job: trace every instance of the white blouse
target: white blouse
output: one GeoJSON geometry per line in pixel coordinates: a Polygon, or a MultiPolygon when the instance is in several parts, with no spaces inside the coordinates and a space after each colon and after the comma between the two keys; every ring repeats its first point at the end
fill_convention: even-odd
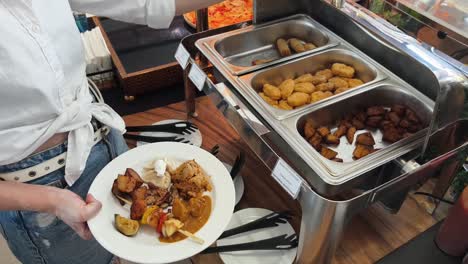
{"type": "Polygon", "coordinates": [[[93,116],[102,123],[124,132],[125,125],[121,117],[108,106],[101,103],[93,103],[87,84],[85,73],[85,58],[80,35],[72,15],[72,10],[110,17],[131,23],[146,24],[155,28],[165,28],[169,26],[175,14],[175,0],[4,0],[0,0],[0,165],[10,164],[24,159],[56,133],[69,132],[68,141],[68,149],[65,172],[66,180],[70,186],[77,180],[84,168],[93,143],[94,134],[90,121],[93,116]]]}

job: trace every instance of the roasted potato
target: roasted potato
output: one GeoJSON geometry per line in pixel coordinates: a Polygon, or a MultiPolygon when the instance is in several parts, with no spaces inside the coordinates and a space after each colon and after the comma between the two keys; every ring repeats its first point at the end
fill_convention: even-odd
{"type": "Polygon", "coordinates": [[[320,151],[322,139],[321,135],[319,133],[315,133],[310,139],[309,137],[309,143],[318,151],[320,151]]]}
{"type": "Polygon", "coordinates": [[[300,92],[309,94],[315,91],[315,87],[312,83],[306,82],[302,83],[298,83],[294,85],[294,91],[296,92],[300,92]]]}
{"type": "Polygon", "coordinates": [[[318,47],[312,43],[306,43],[304,46],[305,50],[312,50],[318,47]]]}
{"type": "Polygon", "coordinates": [[[340,63],[334,63],[331,68],[332,73],[337,76],[348,78],[353,78],[354,74],[355,74],[355,70],[354,68],[344,64],[340,63]]]}
{"type": "Polygon", "coordinates": [[[331,91],[335,90],[335,84],[331,82],[325,82],[327,83],[322,83],[317,85],[316,87],[318,91],[323,91],[323,92],[327,91],[331,91]]]}
{"type": "Polygon", "coordinates": [[[316,131],[317,132],[323,137],[325,137],[330,134],[330,131],[328,127],[323,126],[319,127],[316,131]]]}
{"type": "Polygon", "coordinates": [[[371,146],[375,145],[375,141],[371,133],[370,132],[366,132],[358,135],[356,139],[356,144],[366,145],[367,146],[371,146]]]}
{"type": "Polygon", "coordinates": [[[349,144],[352,144],[354,140],[354,136],[357,130],[355,126],[348,128],[346,135],[347,140],[349,144]]]}
{"type": "Polygon", "coordinates": [[[349,88],[348,83],[345,79],[338,77],[333,77],[328,80],[328,82],[333,83],[335,87],[335,89],[345,88],[349,88]]]}
{"type": "Polygon", "coordinates": [[[304,135],[306,139],[308,139],[312,137],[315,133],[315,129],[311,121],[309,120],[307,120],[304,125],[304,135]]]}
{"type": "Polygon", "coordinates": [[[282,57],[290,56],[292,54],[287,41],[281,38],[279,38],[276,43],[277,44],[277,48],[279,52],[282,57]]]}
{"type": "Polygon", "coordinates": [[[331,70],[329,69],[326,69],[318,71],[314,74],[317,76],[321,76],[319,75],[325,76],[327,80],[333,77],[333,74],[331,70]]]}
{"type": "Polygon", "coordinates": [[[290,106],[297,107],[303,106],[309,102],[309,94],[301,92],[295,92],[290,96],[288,97],[287,101],[290,106]]]}
{"type": "Polygon", "coordinates": [[[290,46],[292,50],[293,50],[297,53],[301,53],[306,51],[306,50],[302,41],[296,38],[292,38],[288,40],[290,46]]]}
{"type": "Polygon", "coordinates": [[[281,92],[279,88],[275,86],[269,84],[265,84],[263,87],[263,90],[264,94],[274,100],[278,100],[281,99],[281,92]]]}
{"type": "Polygon", "coordinates": [[[131,196],[133,201],[140,200],[145,200],[148,189],[146,186],[140,186],[142,187],[136,188],[132,193],[131,191],[131,196]]]}
{"type": "Polygon", "coordinates": [[[344,125],[339,125],[338,129],[332,134],[337,137],[338,138],[339,138],[346,134],[347,130],[347,127],[344,125]]]}
{"type": "Polygon", "coordinates": [[[133,177],[135,180],[136,178],[137,183],[136,187],[138,188],[139,187],[144,183],[144,181],[141,177],[136,171],[131,168],[127,168],[125,172],[125,175],[133,177]]]}
{"type": "Polygon", "coordinates": [[[368,146],[362,145],[357,144],[355,149],[353,152],[353,156],[355,159],[359,159],[364,157],[372,153],[373,152],[373,148],[368,146]]]}
{"type": "Polygon", "coordinates": [[[140,220],[142,217],[146,209],[147,205],[145,201],[146,200],[134,200],[132,203],[130,210],[130,218],[134,220],[140,220]]]}
{"type": "Polygon", "coordinates": [[[327,144],[334,145],[338,145],[340,143],[340,139],[334,135],[330,134],[329,134],[325,137],[325,141],[327,144]]]}
{"type": "Polygon", "coordinates": [[[291,79],[288,79],[284,81],[277,87],[280,89],[281,97],[283,99],[287,99],[293,92],[295,88],[295,81],[291,79]]]}
{"type": "Polygon", "coordinates": [[[117,180],[117,186],[119,191],[126,193],[131,193],[137,186],[137,180],[134,178],[130,176],[126,175],[118,175],[117,180]]]}
{"type": "Polygon", "coordinates": [[[321,155],[330,160],[332,160],[336,157],[338,153],[337,152],[330,149],[326,147],[322,146],[320,151],[321,155]]]}
{"type": "Polygon", "coordinates": [[[357,87],[365,83],[361,80],[356,78],[349,78],[351,79],[347,79],[348,84],[349,88],[352,88],[357,87]]]}
{"type": "Polygon", "coordinates": [[[290,110],[294,109],[293,107],[288,104],[287,100],[280,100],[277,106],[280,109],[286,110],[290,110]]]}
{"type": "Polygon", "coordinates": [[[269,104],[273,106],[278,105],[278,101],[276,100],[274,100],[267,96],[263,93],[262,92],[258,94],[264,99],[262,100],[264,100],[269,104]]]}

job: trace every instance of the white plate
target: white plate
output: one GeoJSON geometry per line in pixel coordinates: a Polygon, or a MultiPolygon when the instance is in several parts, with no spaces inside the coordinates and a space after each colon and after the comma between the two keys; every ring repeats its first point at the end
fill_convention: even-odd
{"type": "Polygon", "coordinates": [[[92,184],[89,192],[102,202],[102,208],[98,215],[88,222],[89,227],[96,240],[108,251],[124,259],[138,263],[166,263],[186,259],[202,251],[216,240],[226,228],[233,213],[235,197],[234,187],[229,173],[221,162],[207,151],[191,145],[171,142],[163,142],[159,143],[147,144],[133,149],[121,155],[108,164],[98,175],[92,184]],[[212,212],[208,222],[195,234],[206,242],[202,246],[188,239],[174,243],[160,243],[154,230],[144,225],[135,237],[127,237],[121,234],[114,228],[113,223],[114,214],[129,215],[129,210],[121,206],[111,193],[111,189],[114,179],[128,167],[132,168],[141,173],[143,165],[157,158],[166,158],[179,164],[188,160],[195,159],[211,178],[213,189],[211,193],[213,204],[212,212]]]}
{"type": "MultiPolygon", "coordinates": [[[[297,248],[293,249],[285,250],[267,250],[263,251],[257,250],[233,252],[227,252],[219,253],[219,255],[225,264],[257,264],[271,263],[280,264],[292,264],[297,254],[297,248]]],[[[275,227],[256,230],[226,238],[217,241],[218,246],[235,244],[251,242],[274,237],[284,234],[290,235],[296,233],[289,223],[285,223],[275,227]]],[[[227,228],[227,230],[253,221],[273,212],[271,210],[259,208],[247,208],[234,213],[230,222],[227,228]]]]}
{"type": "MultiPolygon", "coordinates": [[[[244,192],[244,182],[241,174],[239,173],[233,181],[234,182],[235,194],[235,205],[237,205],[239,203],[243,196],[244,192]]],[[[230,171],[232,170],[232,166],[228,164],[223,162],[224,166],[226,167],[228,171],[230,171]]]]}
{"type": "MultiPolygon", "coordinates": [[[[164,137],[170,137],[175,136],[179,138],[184,138],[184,139],[189,141],[188,145],[189,144],[199,147],[201,147],[202,143],[202,135],[199,129],[196,129],[196,131],[189,134],[182,135],[173,133],[163,132],[143,132],[139,134],[143,136],[164,137]]],[[[167,120],[163,120],[152,124],[152,125],[156,125],[169,124],[179,122],[186,122],[186,120],[169,119],[167,120]]],[[[136,142],[137,146],[148,144],[147,142],[139,141],[136,142]]]]}

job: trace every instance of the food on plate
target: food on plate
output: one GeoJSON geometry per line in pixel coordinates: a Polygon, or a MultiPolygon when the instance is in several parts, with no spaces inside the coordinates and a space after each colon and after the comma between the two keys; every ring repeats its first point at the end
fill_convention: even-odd
{"type": "MultiPolygon", "coordinates": [[[[228,0],[208,7],[208,16],[209,28],[212,29],[218,28],[247,21],[252,20],[253,16],[253,0],[228,0]]],[[[188,13],[184,14],[184,18],[192,26],[196,26],[196,12],[195,11],[188,13]]]]}
{"type": "Polygon", "coordinates": [[[410,109],[401,105],[394,105],[390,107],[377,105],[347,114],[343,118],[337,122],[336,128],[332,129],[326,126],[314,127],[314,121],[310,119],[306,120],[303,127],[303,136],[321,155],[330,160],[338,162],[343,162],[343,157],[339,157],[338,148],[334,148],[341,144],[341,138],[345,137],[347,141],[343,144],[355,145],[352,155],[353,159],[357,160],[379,150],[375,145],[380,142],[380,137],[375,138],[372,131],[376,132],[380,129],[382,136],[382,141],[388,143],[393,143],[411,135],[424,127],[417,115],[410,109]]]}
{"type": "Polygon", "coordinates": [[[355,73],[355,69],[345,64],[339,63],[334,63],[331,68],[332,73],[337,76],[347,78],[353,78],[355,73]]]}
{"type": "MultiPolygon", "coordinates": [[[[340,93],[347,91],[363,84],[363,81],[355,77],[355,70],[350,66],[339,63],[334,63],[335,71],[328,69],[320,70],[314,73],[305,73],[295,77],[295,79],[290,78],[286,79],[278,78],[272,81],[275,85],[271,83],[265,83],[259,94],[268,104],[274,107],[285,110],[291,110],[307,104],[314,103],[340,93]],[[342,75],[349,76],[342,72],[350,72],[349,68],[353,69],[351,79],[342,75]],[[305,93],[309,96],[295,94],[295,92],[305,93]],[[286,101],[279,105],[281,99],[286,101]],[[336,76],[335,72],[341,74],[336,76]],[[308,101],[304,101],[307,97],[308,101]]],[[[287,42],[283,39],[278,39],[278,45],[283,46],[285,52],[291,52],[286,50],[286,46],[287,42]]],[[[362,120],[356,126],[360,129],[365,125],[362,120]]],[[[290,39],[289,42],[295,42],[299,39],[290,39]]]]}
{"type": "Polygon", "coordinates": [[[289,47],[288,42],[284,39],[283,38],[279,38],[276,42],[276,44],[278,51],[282,57],[290,56],[292,53],[289,47]]]}
{"type": "Polygon", "coordinates": [[[130,219],[123,217],[118,214],[114,214],[114,223],[117,230],[121,233],[126,236],[132,236],[136,235],[139,230],[140,226],[139,222],[135,220],[130,219]]]}
{"type": "Polygon", "coordinates": [[[167,243],[177,242],[188,237],[199,243],[203,241],[192,234],[204,226],[211,214],[211,198],[207,193],[211,192],[212,188],[209,178],[199,164],[194,160],[188,160],[174,169],[166,159],[158,159],[147,164],[143,167],[142,178],[134,169],[127,169],[124,175],[118,175],[112,187],[112,193],[119,201],[130,205],[129,219],[115,214],[114,221],[115,228],[121,233],[127,236],[135,236],[138,232],[140,225],[147,225],[154,229],[159,236],[159,241],[167,243]],[[169,184],[165,181],[160,181],[157,179],[168,179],[169,184]]]}
{"type": "Polygon", "coordinates": [[[255,59],[257,60],[253,60],[252,63],[253,66],[258,65],[260,65],[268,63],[273,61],[275,59],[255,59]]]}
{"type": "Polygon", "coordinates": [[[300,40],[296,38],[292,38],[288,40],[289,44],[291,48],[292,49],[297,53],[301,53],[306,51],[306,50],[304,46],[305,43],[304,43],[300,40]]]}

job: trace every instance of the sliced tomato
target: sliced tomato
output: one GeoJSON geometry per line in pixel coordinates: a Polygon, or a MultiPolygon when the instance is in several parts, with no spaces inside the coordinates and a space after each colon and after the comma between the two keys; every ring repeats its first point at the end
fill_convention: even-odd
{"type": "Polygon", "coordinates": [[[164,223],[165,222],[167,218],[167,214],[162,212],[160,215],[159,221],[156,231],[161,234],[162,234],[162,230],[164,223]]]}

